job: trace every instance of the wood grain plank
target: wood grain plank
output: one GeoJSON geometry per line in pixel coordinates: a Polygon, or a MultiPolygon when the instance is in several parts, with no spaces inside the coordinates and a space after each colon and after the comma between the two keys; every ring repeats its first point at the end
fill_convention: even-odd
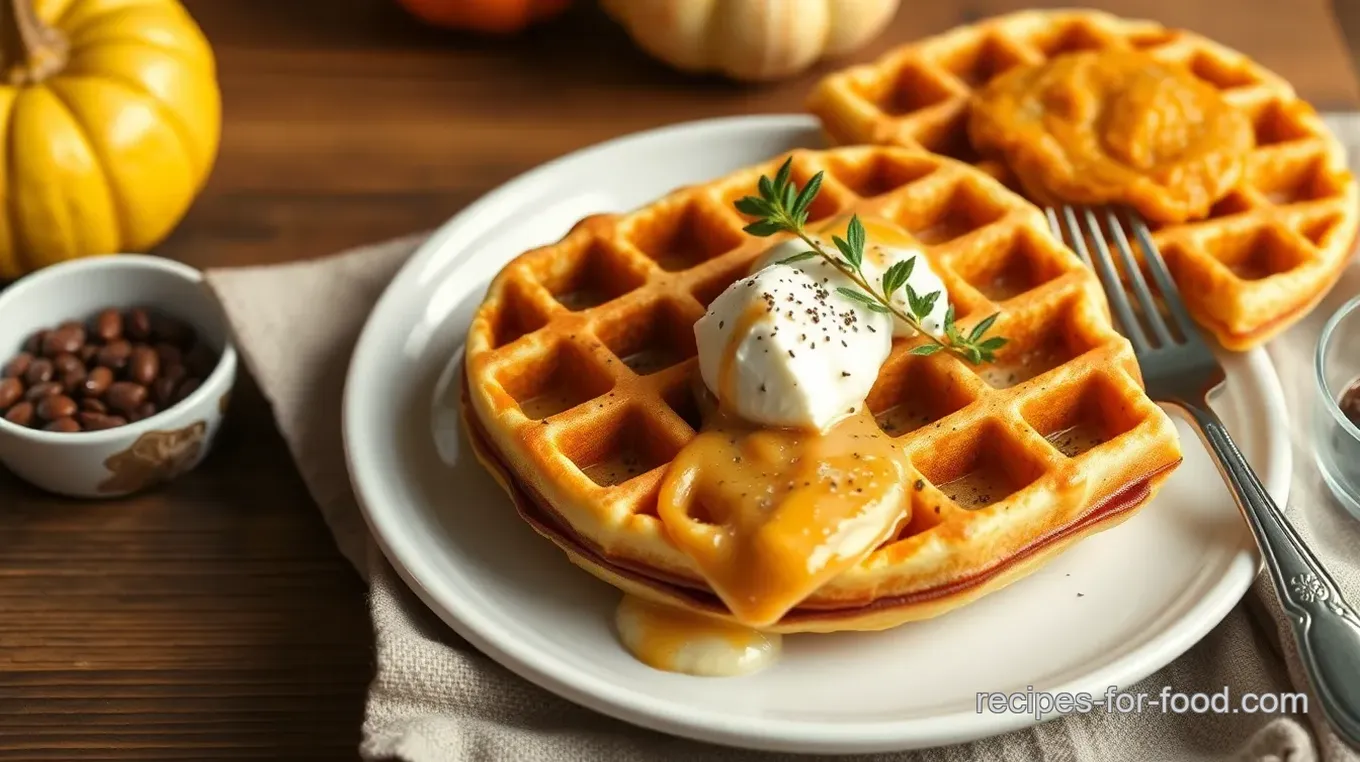
{"type": "Polygon", "coordinates": [[[271,422],[268,408],[248,379],[242,379],[217,447],[197,472],[165,488],[137,498],[102,502],[67,501],[38,492],[0,473],[0,686],[0,759],[354,759],[365,685],[371,673],[369,630],[361,582],[335,550],[271,422]]]}

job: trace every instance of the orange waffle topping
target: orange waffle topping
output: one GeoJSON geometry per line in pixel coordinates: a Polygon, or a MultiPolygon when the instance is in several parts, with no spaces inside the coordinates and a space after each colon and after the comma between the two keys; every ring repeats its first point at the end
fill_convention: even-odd
{"type": "Polygon", "coordinates": [[[1217,90],[1181,66],[1162,62],[1141,51],[1105,50],[1063,54],[1038,65],[1016,67],[987,84],[975,97],[968,129],[977,150],[1004,158],[1031,197],[1042,203],[1128,203],[1154,222],[1173,223],[1206,216],[1213,204],[1227,194],[1242,178],[1246,154],[1254,145],[1252,124],[1246,114],[1227,103],[1217,90]]]}
{"type": "Polygon", "coordinates": [[[692,558],[708,582],[738,620],[755,628],[772,625],[827,581],[855,565],[896,532],[910,514],[905,484],[910,470],[905,457],[868,412],[861,412],[820,433],[757,427],[721,414],[678,454],[661,486],[658,513],[671,540],[692,558]]]}

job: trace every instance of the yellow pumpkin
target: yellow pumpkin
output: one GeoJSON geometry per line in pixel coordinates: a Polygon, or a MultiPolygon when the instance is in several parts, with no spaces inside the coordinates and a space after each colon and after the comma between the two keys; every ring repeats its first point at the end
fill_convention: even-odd
{"type": "Polygon", "coordinates": [[[205,182],[217,154],[222,109],[211,48],[195,22],[177,0],[0,0],[0,280],[8,280],[69,257],[151,249],[173,229],[205,182]]]}
{"type": "Polygon", "coordinates": [[[602,0],[605,11],[625,27],[639,47],[676,68],[692,72],[717,72],[738,80],[772,80],[797,74],[822,58],[842,56],[856,50],[884,29],[899,7],[899,0],[602,0]]]}

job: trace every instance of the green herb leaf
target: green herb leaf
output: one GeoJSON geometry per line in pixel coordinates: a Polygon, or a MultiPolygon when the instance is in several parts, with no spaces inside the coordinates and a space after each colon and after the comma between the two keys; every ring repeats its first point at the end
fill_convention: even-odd
{"type": "Polygon", "coordinates": [[[915,256],[906,260],[895,263],[885,271],[882,277],[883,293],[885,297],[891,299],[894,293],[907,283],[914,268],[915,262],[915,256]]]}
{"type": "Polygon", "coordinates": [[[809,180],[807,184],[798,195],[792,207],[792,215],[801,222],[805,222],[808,209],[818,193],[822,184],[824,173],[819,171],[809,180]]]}
{"type": "Polygon", "coordinates": [[[977,365],[982,363],[982,355],[977,347],[969,345],[965,347],[965,350],[967,358],[972,364],[977,365]]]}
{"type": "Polygon", "coordinates": [[[974,343],[978,341],[994,323],[999,316],[999,313],[994,313],[983,320],[976,325],[970,333],[968,339],[970,343],[974,343]]]}
{"type": "Polygon", "coordinates": [[[854,249],[850,242],[837,236],[832,237],[833,242],[844,257],[851,268],[857,272],[860,270],[862,263],[862,250],[858,251],[854,249]]]}
{"type": "Polygon", "coordinates": [[[994,336],[987,339],[978,344],[979,348],[985,351],[992,352],[1003,347],[1008,343],[1008,339],[1000,336],[994,336]]]}
{"type": "Polygon", "coordinates": [[[862,260],[863,253],[866,241],[866,233],[862,224],[857,215],[852,215],[847,230],[847,236],[848,242],[857,254],[857,260],[862,260]]]}
{"type": "Polygon", "coordinates": [[[907,291],[908,305],[917,321],[926,319],[933,311],[935,303],[940,295],[940,291],[932,292],[924,296],[919,295],[910,285],[906,286],[907,291]]]}
{"type": "Polygon", "coordinates": [[[783,188],[788,184],[791,176],[791,172],[793,157],[791,156],[786,159],[777,172],[773,184],[773,188],[779,190],[782,197],[783,188]]]}
{"type": "Polygon", "coordinates": [[[776,194],[774,185],[768,176],[762,176],[758,182],[758,190],[761,198],[768,202],[773,202],[778,198],[776,194]]]}
{"type": "Polygon", "coordinates": [[[935,343],[921,345],[913,348],[909,353],[913,355],[924,356],[932,355],[944,348],[942,344],[935,343]]]}
{"type": "Polygon", "coordinates": [[[756,217],[764,217],[769,215],[773,211],[766,202],[759,198],[751,196],[746,196],[734,202],[735,208],[742,213],[756,217]]]}
{"type": "Polygon", "coordinates": [[[812,251],[806,251],[801,253],[790,256],[776,262],[776,264],[791,264],[807,260],[819,256],[818,252],[812,251]]]}
{"type": "Polygon", "coordinates": [[[935,305],[941,294],[939,290],[922,297],[921,302],[922,311],[918,315],[918,319],[925,319],[933,312],[935,305]]]}
{"type": "Polygon", "coordinates": [[[881,306],[871,297],[863,292],[845,287],[838,287],[836,290],[841,296],[866,305],[876,305],[881,306]]]}
{"type": "Polygon", "coordinates": [[[959,331],[955,322],[955,317],[954,306],[951,304],[947,309],[944,324],[944,331],[951,345],[958,347],[965,346],[967,342],[959,331]]]}
{"type": "Polygon", "coordinates": [[[864,305],[873,312],[884,314],[891,314],[891,309],[876,301],[870,301],[864,305]]]}
{"type": "Polygon", "coordinates": [[[883,296],[890,299],[895,288],[895,274],[891,268],[882,274],[880,281],[883,296]]]}
{"type": "Polygon", "coordinates": [[[784,225],[776,221],[766,219],[762,219],[744,226],[743,230],[749,234],[761,237],[766,237],[785,231],[784,225]]]}

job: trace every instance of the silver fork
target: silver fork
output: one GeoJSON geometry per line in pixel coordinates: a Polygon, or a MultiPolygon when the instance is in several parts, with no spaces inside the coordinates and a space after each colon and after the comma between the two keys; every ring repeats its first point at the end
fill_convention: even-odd
{"type": "Polygon", "coordinates": [[[1065,240],[1098,273],[1119,328],[1132,344],[1150,398],[1183,414],[1200,433],[1256,537],[1278,597],[1289,616],[1299,653],[1327,718],[1343,740],[1353,747],[1360,747],[1360,616],[1342,597],[1337,585],[1276,505],[1208,403],[1208,397],[1225,383],[1225,372],[1193,322],[1143,219],[1130,209],[1123,214],[1142,249],[1147,266],[1168,313],[1165,320],[1157,308],[1153,293],[1135,260],[1126,230],[1114,208],[1065,207],[1045,209],[1052,232],[1065,240]],[[1106,231],[1114,244],[1128,284],[1149,331],[1144,329],[1134,311],[1106,240],[1106,231]]]}

